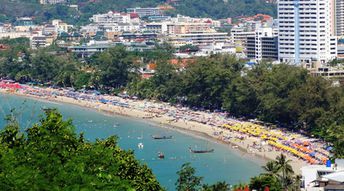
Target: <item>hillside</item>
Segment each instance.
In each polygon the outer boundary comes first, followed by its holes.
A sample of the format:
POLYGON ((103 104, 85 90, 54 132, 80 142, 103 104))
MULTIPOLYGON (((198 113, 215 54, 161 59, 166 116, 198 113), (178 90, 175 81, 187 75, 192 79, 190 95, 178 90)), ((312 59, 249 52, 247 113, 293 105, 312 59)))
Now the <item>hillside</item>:
MULTIPOLYGON (((37 22, 47 21, 53 18, 58 18, 63 19, 72 24, 81 24, 88 22, 88 18, 93 14, 98 13, 103 13, 109 10, 123 11, 129 7, 139 7, 156 6, 161 5, 167 2, 166 0, 94 0, 90 1, 86 0, 70 0, 70 4, 79 4, 79 11, 72 9, 65 5, 40 5, 36 0, 0 0, 1 5, 0 10, 0 22, 9 21, 13 21, 16 17, 27 16, 34 16, 37 22)), ((185 0, 181 0, 176 3, 170 3, 176 9, 169 12, 170 15, 180 14, 197 17, 203 17, 222 18, 243 16, 252 15, 259 13, 274 15, 276 15, 276 5, 265 3, 265 0, 185 0)))

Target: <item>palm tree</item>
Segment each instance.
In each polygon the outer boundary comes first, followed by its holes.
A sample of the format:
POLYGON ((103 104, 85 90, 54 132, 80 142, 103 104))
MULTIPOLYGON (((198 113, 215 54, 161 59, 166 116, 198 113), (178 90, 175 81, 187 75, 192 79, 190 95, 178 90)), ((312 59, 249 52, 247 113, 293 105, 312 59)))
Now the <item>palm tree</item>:
POLYGON ((281 154, 280 156, 277 156, 275 162, 279 172, 281 173, 281 180, 282 186, 285 190, 290 184, 290 178, 294 173, 294 172, 291 165, 290 164, 291 160, 287 159, 285 155, 281 154))
POLYGON ((302 180, 302 176, 301 175, 297 175, 293 177, 293 186, 292 190, 295 191, 300 191, 301 184, 302 180))
POLYGON ((271 161, 267 162, 265 166, 262 166, 263 170, 264 168, 265 173, 262 174, 264 175, 271 176, 275 178, 279 178, 279 173, 278 175, 279 170, 279 166, 278 168, 276 161, 271 161))
POLYGON ((214 184, 209 186, 210 185, 203 185, 202 191, 227 191, 231 190, 230 187, 230 185, 228 183, 224 182, 218 182, 214 184))

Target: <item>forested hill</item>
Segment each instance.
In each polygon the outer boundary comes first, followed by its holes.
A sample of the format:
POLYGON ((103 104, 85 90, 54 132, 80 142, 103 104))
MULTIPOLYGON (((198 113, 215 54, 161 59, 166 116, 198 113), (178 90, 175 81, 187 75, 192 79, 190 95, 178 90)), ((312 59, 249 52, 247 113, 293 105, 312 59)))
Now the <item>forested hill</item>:
MULTIPOLYGON (((67 5, 40 5, 38 0, 0 0, 0 22, 9 21, 13 21, 16 17, 27 16, 34 16, 37 22, 47 21, 53 18, 59 18, 73 24, 82 24, 88 21, 88 19, 92 14, 99 13, 103 13, 109 10, 123 11, 129 7, 137 7, 158 6, 166 3, 166 0, 69 0, 70 4, 79 4, 79 11, 68 7, 67 5)), ((170 4, 176 9, 168 13, 171 14, 180 14, 197 17, 202 17, 223 18, 253 15, 259 13, 274 15, 276 14, 276 5, 265 3, 265 0, 181 0, 177 3, 170 4)))

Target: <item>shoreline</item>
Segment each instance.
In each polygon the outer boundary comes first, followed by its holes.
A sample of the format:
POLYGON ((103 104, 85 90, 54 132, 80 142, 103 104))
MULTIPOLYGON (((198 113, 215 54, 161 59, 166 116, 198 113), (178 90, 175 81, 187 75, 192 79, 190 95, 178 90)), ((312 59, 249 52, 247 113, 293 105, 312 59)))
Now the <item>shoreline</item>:
MULTIPOLYGON (((224 140, 214 133, 221 131, 227 131, 224 133, 231 135, 235 134, 235 132, 231 132, 225 129, 215 127, 192 121, 180 121, 172 122, 170 117, 166 116, 152 117, 146 117, 152 114, 151 113, 134 109, 102 104, 95 102, 80 100, 76 100, 71 98, 62 96, 48 97, 49 96, 42 97, 34 95, 22 93, 23 92, 10 92, 0 89, 0 93, 1 93, 35 99, 39 101, 46 101, 54 103, 70 104, 102 113, 111 116, 116 115, 131 118, 138 120, 143 120, 159 128, 169 128, 191 136, 199 137, 227 146, 230 150, 239 155, 259 164, 275 159, 282 152, 280 151, 258 152, 252 151, 248 145, 250 145, 258 139, 250 137, 242 141, 234 140, 224 140)), ((292 160, 291 165, 296 173, 300 173, 300 168, 308 164, 302 160, 287 154, 286 156, 292 160)))
POLYGON ((47 100, 46 99, 31 95, 14 93, 2 92, 0 88, 0 94, 2 93, 8 95, 13 95, 29 99, 37 100, 37 101, 55 104, 71 104, 78 107, 93 111, 94 112, 98 112, 104 115, 111 117, 118 116, 126 118, 133 119, 139 121, 148 120, 144 122, 156 128, 163 128, 178 132, 183 134, 197 138, 202 139, 226 146, 226 149, 230 150, 235 154, 241 157, 245 157, 245 159, 249 160, 259 165, 265 165, 266 162, 273 160, 263 156, 250 153, 245 148, 238 144, 231 142, 227 142, 210 135, 204 132, 193 130, 188 129, 174 125, 168 124, 164 124, 148 119, 140 118, 121 113, 114 114, 108 111, 102 110, 98 110, 94 108, 85 106, 79 104, 66 102, 47 100), (238 146, 238 148, 233 148, 233 146, 238 146))

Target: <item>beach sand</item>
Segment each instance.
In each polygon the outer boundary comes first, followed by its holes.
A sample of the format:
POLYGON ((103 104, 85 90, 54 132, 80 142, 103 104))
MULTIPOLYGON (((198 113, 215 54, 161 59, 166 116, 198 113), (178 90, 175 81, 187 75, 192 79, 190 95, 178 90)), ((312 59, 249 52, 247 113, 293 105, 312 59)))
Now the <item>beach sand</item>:
MULTIPOLYGON (((151 117, 156 115, 156 114, 136 109, 128 108, 117 106, 88 101, 78 100, 72 98, 59 96, 43 97, 29 95, 19 92, 9 92, 0 88, 0 93, 13 94, 20 96, 30 97, 45 101, 59 102, 67 104, 71 104, 96 110, 96 111, 103 112, 109 115, 119 115, 137 118, 158 124, 164 126, 169 126, 174 127, 179 129, 177 130, 184 130, 188 132, 195 132, 199 134, 203 134, 205 138, 206 137, 220 142, 231 146, 236 149, 248 153, 253 157, 258 157, 263 159, 267 161, 270 160, 274 160, 282 151, 275 150, 269 151, 266 149, 262 151, 253 150, 249 146, 255 142, 257 143, 261 141, 259 138, 253 137, 247 137, 243 140, 235 139, 231 139, 224 141, 221 137, 227 136, 234 137, 239 136, 243 136, 236 132, 233 132, 227 129, 223 129, 213 126, 191 121, 180 120, 176 121, 171 117, 164 115, 160 115, 156 117, 151 117), (220 135, 217 133, 221 132, 220 135)), ((309 164, 304 161, 293 156, 291 154, 285 153, 288 159, 292 160, 291 164, 295 172, 299 174, 300 172, 300 168, 309 164)), ((266 146, 267 148, 271 146, 266 146)))

